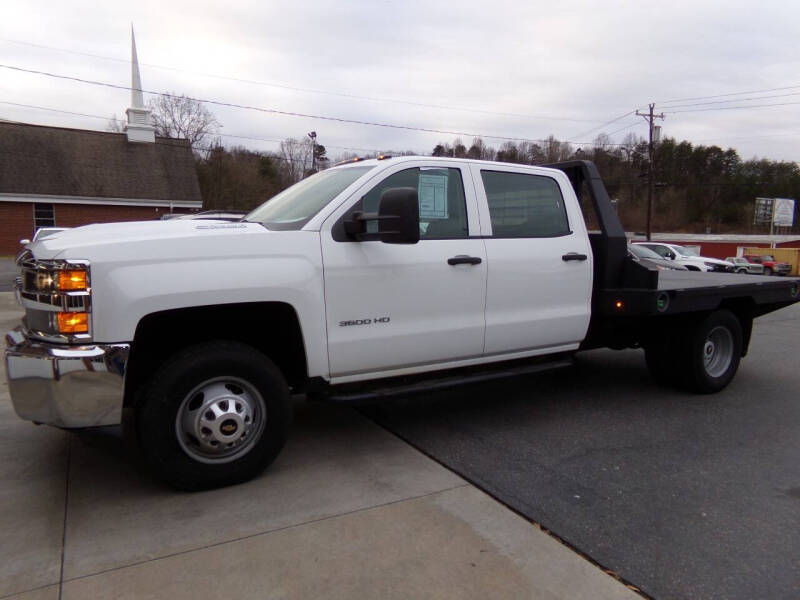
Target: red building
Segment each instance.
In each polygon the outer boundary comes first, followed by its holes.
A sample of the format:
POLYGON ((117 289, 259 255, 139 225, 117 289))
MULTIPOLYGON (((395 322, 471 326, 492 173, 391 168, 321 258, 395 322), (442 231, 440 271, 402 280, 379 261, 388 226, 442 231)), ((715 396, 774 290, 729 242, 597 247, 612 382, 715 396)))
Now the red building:
POLYGON ((200 210, 202 202, 192 149, 187 140, 155 137, 149 112, 144 106, 134 40, 132 50, 132 99, 124 134, 53 127, 0 121, 0 255, 15 255, 21 248, 18 240, 32 237, 37 228, 47 226, 70 227, 94 223, 159 219, 162 215, 174 212, 185 213, 200 210))
POLYGON ((186 140, 155 138, 153 143, 130 142, 125 133, 111 133, 0 122, 0 255, 12 255, 20 250, 19 239, 31 237, 37 228, 45 226, 73 227, 93 223, 158 219, 165 213, 197 211, 201 206, 201 196, 191 148, 186 140))

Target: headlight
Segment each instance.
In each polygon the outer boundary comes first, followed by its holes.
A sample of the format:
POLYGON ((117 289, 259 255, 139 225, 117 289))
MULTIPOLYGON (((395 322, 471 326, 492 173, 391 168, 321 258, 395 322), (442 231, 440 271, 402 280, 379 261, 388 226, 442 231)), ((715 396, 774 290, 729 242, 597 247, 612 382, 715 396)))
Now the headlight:
POLYGON ((57 276, 57 289, 61 291, 84 291, 88 289, 88 267, 83 267, 79 269, 71 268, 58 271, 57 276))
POLYGON ((35 260, 29 250, 17 257, 17 264, 21 267, 22 275, 17 284, 17 291, 21 302, 26 311, 24 323, 30 337, 47 341, 73 343, 83 343, 91 340, 91 289, 90 266, 88 261, 64 260, 35 260))

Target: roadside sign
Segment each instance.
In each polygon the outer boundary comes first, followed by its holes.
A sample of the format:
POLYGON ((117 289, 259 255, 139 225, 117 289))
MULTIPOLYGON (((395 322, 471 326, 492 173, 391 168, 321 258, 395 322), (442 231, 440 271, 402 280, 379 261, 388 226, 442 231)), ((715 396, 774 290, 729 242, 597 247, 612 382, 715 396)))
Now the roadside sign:
POLYGON ((767 223, 772 222, 773 216, 774 198, 756 198, 754 214, 754 223, 767 223))
POLYGON ((775 198, 773 208, 772 221, 774 225, 784 227, 791 227, 794 225, 795 199, 775 198))

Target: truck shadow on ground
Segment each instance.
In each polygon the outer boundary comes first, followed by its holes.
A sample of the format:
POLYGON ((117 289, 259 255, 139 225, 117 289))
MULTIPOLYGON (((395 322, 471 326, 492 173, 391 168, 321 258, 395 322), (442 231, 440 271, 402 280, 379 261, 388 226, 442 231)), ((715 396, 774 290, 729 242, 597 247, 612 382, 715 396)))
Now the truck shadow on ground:
POLYGON ((643 352, 635 350, 617 352, 604 350, 579 354, 571 367, 498 381, 481 383, 442 392, 392 400, 360 407, 361 412, 381 423, 381 416, 391 415, 409 422, 418 417, 434 419, 440 416, 450 418, 457 415, 467 421, 472 417, 485 421, 521 405, 542 419, 549 419, 555 407, 561 412, 573 412, 577 415, 591 407, 601 410, 617 411, 632 407, 667 407, 678 403, 682 409, 693 406, 702 411, 707 404, 707 397, 686 393, 678 389, 660 386, 651 377, 645 365, 643 352))
MULTIPOLYGON (((528 418, 544 424, 553 419, 555 414, 580 416, 592 412, 623 413, 635 406, 645 411, 655 407, 665 410, 675 403, 683 410, 695 404, 700 411, 706 407, 705 397, 685 394, 660 387, 652 381, 646 369, 641 352, 632 351, 621 353, 591 353, 579 356, 573 367, 501 381, 482 383, 409 398, 398 398, 360 407, 358 411, 346 406, 307 402, 301 397, 295 400, 295 418, 287 447, 275 463, 283 464, 302 448, 314 447, 323 455, 341 443, 354 444, 364 448, 373 435, 363 427, 358 412, 397 434, 395 423, 429 428, 442 424, 456 436, 458 426, 468 428, 471 422, 480 423, 482 427, 491 427, 493 422, 500 428, 508 425, 509 419, 515 419, 515 411, 524 406, 528 418)), ((123 435, 123 427, 116 426, 73 431, 71 442, 72 459, 93 472, 94 485, 141 487, 143 492, 172 491, 168 487, 152 479, 147 466, 131 435, 123 435)), ((257 479, 268 477, 274 465, 257 479)))

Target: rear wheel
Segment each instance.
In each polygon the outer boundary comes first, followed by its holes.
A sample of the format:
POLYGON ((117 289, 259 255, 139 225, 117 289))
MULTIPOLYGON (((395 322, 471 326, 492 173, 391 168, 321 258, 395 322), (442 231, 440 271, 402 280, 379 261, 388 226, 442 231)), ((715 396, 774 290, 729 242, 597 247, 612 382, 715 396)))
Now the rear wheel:
POLYGON ((742 351, 743 337, 741 324, 735 315, 727 310, 717 310, 686 330, 686 334, 681 341, 679 353, 683 362, 681 369, 685 386, 692 391, 700 393, 713 393, 724 389, 734 377, 738 368, 742 351))
POLYGON ((177 488, 192 490, 211 488, 237 483, 250 479, 272 462, 284 445, 291 420, 292 410, 288 387, 281 373, 268 358, 253 348, 240 343, 222 341, 195 345, 176 354, 159 369, 147 385, 137 410, 137 429, 144 454, 156 476, 177 488))
POLYGON ((773 270, 769 267, 765 267, 763 273, 763 274, 767 276, 771 276, 773 274, 773 270))
POLYGON ((736 270, 736 272, 740 274, 745 274, 747 273, 747 269, 743 267, 736 270))

